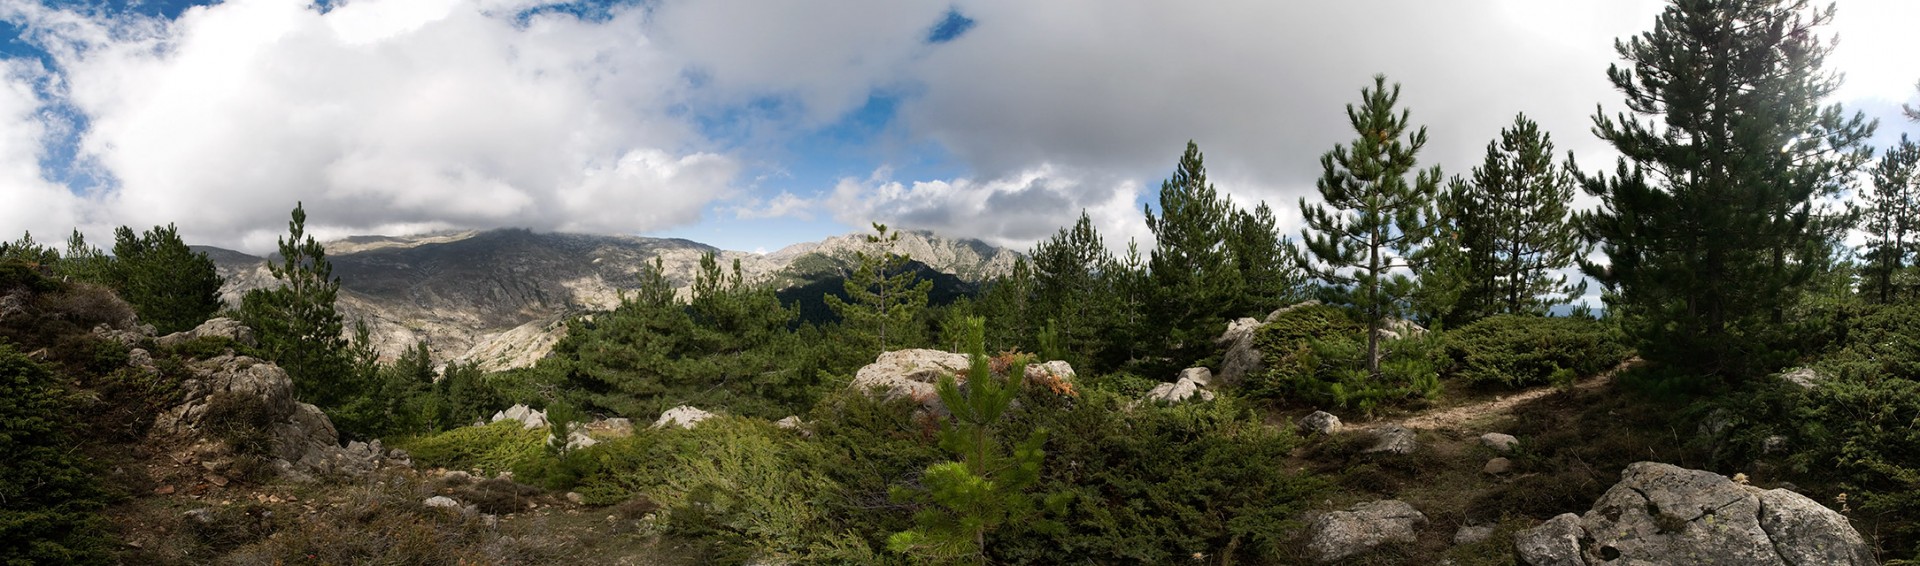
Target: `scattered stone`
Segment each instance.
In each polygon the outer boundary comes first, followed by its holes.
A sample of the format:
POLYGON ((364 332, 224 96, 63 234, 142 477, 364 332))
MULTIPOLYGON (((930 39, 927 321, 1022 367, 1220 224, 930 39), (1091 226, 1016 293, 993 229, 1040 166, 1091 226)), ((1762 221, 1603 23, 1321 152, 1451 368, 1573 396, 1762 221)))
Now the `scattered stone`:
POLYGON ((1389 424, 1373 430, 1376 441, 1373 446, 1363 451, 1363 453, 1382 453, 1402 455, 1414 454, 1418 447, 1416 436, 1414 432, 1398 424, 1389 424))
POLYGON ((1392 543, 1412 543, 1416 541, 1416 529, 1427 522, 1427 518, 1408 504, 1397 500, 1384 500, 1359 504, 1342 511, 1329 512, 1316 517, 1308 527, 1310 535, 1309 551, 1317 563, 1329 563, 1370 551, 1382 545, 1392 543))
POLYGON ((1491 537, 1495 530, 1494 526, 1486 525, 1471 525, 1459 527, 1452 540, 1454 545, 1468 545, 1482 542, 1491 537))
POLYGON ((776 426, 783 429, 796 430, 800 429, 806 424, 797 416, 791 415, 775 422, 776 426))
POLYGON ((1212 385, 1214 375, 1207 367, 1194 367, 1182 370, 1178 375, 1176 381, 1192 381, 1198 385, 1204 387, 1208 387, 1212 385))
POLYGON ((578 505, 585 504, 585 499, 583 495, 577 492, 570 492, 565 493, 565 499, 571 503, 578 505))
POLYGON ((1343 428, 1343 424, 1338 417, 1324 411, 1315 411, 1300 420, 1299 426, 1302 430, 1310 434, 1329 435, 1339 433, 1343 428))
POLYGON ((206 474, 203 477, 207 482, 219 487, 225 487, 230 483, 230 479, 218 474, 206 474))
POLYGON ((1519 442, 1517 438, 1507 434, 1490 432, 1480 436, 1479 441, 1481 445, 1500 453, 1510 453, 1519 442))
POLYGON ((1508 473, 1512 468, 1512 463, 1508 458, 1502 457, 1496 457, 1488 461, 1483 467, 1483 473, 1491 475, 1500 475, 1508 473))
POLYGON ((1793 384, 1805 390, 1810 390, 1818 387, 1824 382, 1828 380, 1827 376, 1810 367, 1801 367, 1780 374, 1778 378, 1793 384))
POLYGON ((156 339, 157 346, 163 348, 171 348, 197 339, 209 337, 225 338, 247 346, 258 346, 257 340, 252 330, 236 320, 223 317, 207 320, 193 329, 167 335, 156 339))
MULTIPOLYGON (((565 449, 569 451, 587 448, 598 444, 598 440, 590 436, 586 431, 576 427, 569 431, 565 449)), ((550 432, 549 437, 549 442, 553 442, 553 436, 550 432)))
POLYGON ((1143 396, 1142 401, 1166 403, 1175 403, 1188 401, 1196 398, 1202 401, 1211 401, 1215 399, 1215 394, 1205 389, 1203 384, 1194 380, 1192 376, 1183 371, 1181 379, 1173 383, 1163 383, 1155 387, 1143 396))
POLYGON ((151 491, 155 495, 170 495, 176 492, 176 488, 172 485, 163 485, 151 491))
POLYGON ((658 420, 654 423, 653 428, 662 428, 668 426, 677 426, 684 429, 692 429, 697 423, 715 416, 714 414, 691 406, 683 405, 668 410, 662 413, 658 420))
POLYGON ((444 496, 434 496, 425 500, 423 503, 427 508, 461 509, 461 503, 454 499, 444 496))
POLYGON ((1516 548, 1524 564, 1543 565, 1688 563, 1706 565, 1875 565, 1871 549, 1842 516, 1799 494, 1782 489, 1766 490, 1734 482, 1717 474, 1652 462, 1633 463, 1623 472, 1621 481, 1608 490, 1583 517, 1566 514, 1516 536, 1516 548))
POLYGON ((490 419, 488 423, 495 423, 508 420, 515 421, 522 423, 524 429, 534 429, 551 426, 546 411, 532 409, 525 404, 517 404, 505 410, 498 412, 490 419))

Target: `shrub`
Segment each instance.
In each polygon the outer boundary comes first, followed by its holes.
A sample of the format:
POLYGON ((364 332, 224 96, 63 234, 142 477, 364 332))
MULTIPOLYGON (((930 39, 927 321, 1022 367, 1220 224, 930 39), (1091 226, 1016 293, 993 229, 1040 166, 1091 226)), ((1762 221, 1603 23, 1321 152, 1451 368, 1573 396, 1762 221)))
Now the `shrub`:
POLYGON ((432 435, 402 440, 396 443, 421 463, 456 469, 473 469, 489 475, 531 465, 536 460, 552 458, 546 449, 547 428, 526 429, 519 421, 504 420, 489 425, 464 427, 432 435))
POLYGON ((1282 314, 1256 331, 1253 341, 1263 357, 1263 371, 1247 377, 1242 389, 1245 395, 1255 398, 1279 398, 1292 391, 1292 378, 1313 373, 1313 343, 1324 337, 1349 335, 1364 332, 1363 327, 1351 319, 1343 309, 1328 305, 1311 305, 1295 308, 1282 314))
POLYGON ((1329 405, 1370 411, 1381 404, 1433 397, 1439 393, 1438 368, 1443 360, 1434 334, 1389 340, 1382 345, 1379 376, 1371 375, 1366 368, 1366 330, 1339 308, 1326 305, 1313 305, 1290 310, 1255 332, 1255 341, 1263 356, 1264 368, 1247 379, 1244 392, 1253 398, 1285 398, 1317 405, 1329 405))
POLYGON ((1614 366, 1632 354, 1617 333, 1600 321, 1577 318, 1552 318, 1518 315, 1499 315, 1480 320, 1449 333, 1445 343, 1447 356, 1451 361, 1450 375, 1473 386, 1523 387, 1554 382, 1555 378, 1565 379, 1569 371, 1576 376, 1594 375, 1614 366))
POLYGON ((66 423, 74 405, 67 393, 60 388, 53 373, 14 350, 11 345, 0 340, 0 455, 0 502, 0 564, 90 564, 107 562, 106 546, 108 542, 98 511, 108 498, 88 468, 88 463, 75 454, 72 435, 66 423))

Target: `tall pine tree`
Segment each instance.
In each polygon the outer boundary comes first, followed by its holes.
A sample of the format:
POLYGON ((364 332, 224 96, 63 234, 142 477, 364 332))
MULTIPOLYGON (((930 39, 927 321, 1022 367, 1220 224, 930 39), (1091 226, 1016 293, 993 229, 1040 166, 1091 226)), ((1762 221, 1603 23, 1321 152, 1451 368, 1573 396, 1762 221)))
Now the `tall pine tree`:
POLYGON ((1345 291, 1345 298, 1368 323, 1367 371, 1373 376, 1379 376, 1380 330, 1390 318, 1400 318, 1410 311, 1409 302, 1416 284, 1404 271, 1413 267, 1412 258, 1428 234, 1440 173, 1438 166, 1422 171, 1411 181, 1406 176, 1415 169, 1417 154, 1427 141, 1425 127, 1408 132, 1409 112, 1396 109, 1401 88, 1396 84, 1389 90, 1384 75, 1375 75, 1373 88, 1363 88, 1361 106, 1347 105, 1348 120, 1358 136, 1347 146, 1337 146, 1321 158, 1323 173, 1317 184, 1324 203, 1312 204, 1301 198, 1300 205, 1307 225, 1301 236, 1314 261, 1315 275, 1334 288, 1345 291))
POLYGON ((1241 286, 1227 314, 1236 315, 1263 314, 1288 303, 1294 298, 1303 280, 1299 268, 1298 249, 1278 233, 1277 220, 1266 202, 1261 202, 1251 211, 1234 210, 1231 214, 1231 230, 1226 239, 1226 245, 1241 286))
POLYGON ((1072 227, 1063 228, 1052 237, 1036 245, 1031 252, 1035 288, 1045 319, 1053 321, 1059 343, 1070 362, 1082 366, 1103 349, 1107 331, 1111 325, 1112 296, 1107 292, 1104 269, 1113 262, 1093 226, 1089 216, 1084 211, 1072 227))
POLYGON ((1862 291, 1878 303, 1890 303, 1899 295, 1896 279, 1913 255, 1916 235, 1920 235, 1920 146, 1903 134, 1897 144, 1887 149, 1871 172, 1873 190, 1864 193, 1860 203, 1866 240, 1865 244, 1867 264, 1863 270, 1862 291))
POLYGON ((932 280, 919 280, 917 273, 909 268, 910 258, 892 251, 900 236, 883 224, 873 223, 876 234, 866 236, 868 243, 878 245, 879 251, 874 253, 860 252, 858 256, 859 263, 843 284, 848 299, 828 294, 825 301, 865 352, 878 353, 904 347, 919 338, 914 323, 927 305, 932 280))
POLYGON ((1232 209, 1207 180, 1203 157, 1196 144, 1189 142, 1172 177, 1163 182, 1158 199, 1160 214, 1156 215, 1151 205, 1145 209, 1146 222, 1157 242, 1149 257, 1149 272, 1156 294, 1149 312, 1167 330, 1158 342, 1158 351, 1174 365, 1182 365, 1201 357, 1215 335, 1219 334, 1242 287, 1227 245, 1232 209))
MULTIPOLYGON (((223 283, 206 253, 193 251, 183 242, 174 226, 170 224, 163 227, 157 226, 139 235, 124 226, 117 229, 112 261, 106 263, 109 283, 123 299, 133 306, 142 320, 153 325, 158 333, 165 334, 192 329, 209 318, 222 307, 218 293, 223 283)), ((69 248, 87 249, 84 242, 69 238, 69 248)), ((82 251, 72 262, 95 262, 82 251)))
POLYGON ((1862 142, 1873 130, 1859 113, 1847 118, 1838 105, 1822 106, 1838 85, 1838 76, 1821 69, 1829 47, 1816 32, 1833 17, 1832 9, 1810 9, 1804 0, 1675 1, 1659 17, 1653 30, 1615 45, 1626 66, 1611 66, 1607 76, 1625 98, 1630 114, 1594 116, 1596 134, 1622 154, 1613 175, 1580 176, 1585 191, 1601 199, 1600 208, 1582 216, 1587 237, 1600 243, 1608 263, 1585 263, 1583 269, 1610 289, 1610 307, 1619 311, 1647 359, 1666 362, 1696 374, 1738 379, 1764 372, 1783 361, 1766 336, 1783 325, 1785 309, 1800 300, 1815 274, 1828 267, 1843 223, 1819 210, 1819 198, 1836 194, 1866 155, 1862 142))
POLYGON ((1522 114, 1487 147, 1483 163, 1472 170, 1470 182, 1453 182, 1440 200, 1441 225, 1438 231, 1449 243, 1458 244, 1461 254, 1450 262, 1465 270, 1459 297, 1447 322, 1454 326, 1491 314, 1546 314, 1551 307, 1571 301, 1585 291, 1585 284, 1560 273, 1577 262, 1586 248, 1568 207, 1576 185, 1571 170, 1555 164, 1551 136, 1522 114))
POLYGON ((241 320, 256 332, 262 353, 285 370, 293 381, 297 396, 320 407, 329 409, 341 406, 364 392, 344 330, 344 318, 335 308, 340 282, 332 273, 324 248, 303 228, 307 217, 302 204, 297 204, 291 215, 289 236, 279 241, 280 260, 268 263, 269 270, 280 283, 278 287, 251 290, 244 296, 240 312, 241 320))

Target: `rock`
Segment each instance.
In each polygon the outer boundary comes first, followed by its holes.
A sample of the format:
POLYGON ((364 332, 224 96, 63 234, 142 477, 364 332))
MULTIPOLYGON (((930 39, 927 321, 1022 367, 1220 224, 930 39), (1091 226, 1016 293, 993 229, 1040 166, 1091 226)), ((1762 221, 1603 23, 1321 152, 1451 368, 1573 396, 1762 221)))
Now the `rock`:
POLYGON ((1516 533, 1515 538, 1516 551, 1521 563, 1533 566, 1586 566, 1581 552, 1585 537, 1579 516, 1567 513, 1555 517, 1535 528, 1516 533))
POLYGON ((1782 489, 1766 490, 1735 482, 1717 474, 1651 462, 1630 464, 1619 483, 1610 488, 1584 516, 1564 515, 1516 536, 1517 549, 1527 564, 1648 564, 1681 563, 1708 565, 1875 565, 1871 550, 1843 516, 1796 493, 1782 489))
POLYGON ((1764 439, 1762 445, 1762 454, 1773 454, 1786 453, 1789 439, 1783 435, 1771 435, 1764 439))
POLYGON ((1512 470, 1512 463, 1508 458, 1502 457, 1496 457, 1488 461, 1483 467, 1483 473, 1491 475, 1499 475, 1507 473, 1512 470))
POLYGON ((355 445, 349 449, 340 447, 337 432, 325 414, 312 405, 294 401, 291 380, 279 367, 259 359, 229 354, 185 364, 192 375, 181 382, 178 402, 157 414, 150 435, 181 438, 198 445, 222 446, 221 450, 211 451, 196 448, 195 453, 203 465, 212 463, 217 465, 227 452, 218 435, 204 429, 207 413, 215 398, 221 396, 239 396, 239 402, 253 404, 267 416, 270 447, 266 455, 273 468, 286 478, 297 481, 312 480, 314 474, 361 475, 390 462, 377 442, 355 445))
POLYGON ((1215 397, 1214 393, 1205 389, 1203 385, 1183 373, 1183 377, 1175 383, 1163 383, 1155 387, 1143 396, 1142 401, 1169 403, 1185 402, 1196 398, 1202 401, 1212 401, 1215 397))
POLYGON ((1496 528, 1489 525, 1472 525, 1459 527, 1452 540, 1454 545, 1468 545, 1482 542, 1491 537, 1496 528))
POLYGON ((1214 377, 1218 383, 1230 386, 1236 385, 1247 376, 1263 370, 1263 356, 1254 343, 1254 337, 1260 327, 1273 322, 1282 315, 1295 309, 1318 305, 1319 301, 1307 301, 1272 311, 1262 320, 1243 318, 1228 323, 1227 330, 1214 342, 1228 346, 1221 363, 1220 370, 1214 377))
POLYGON ((571 503, 577 505, 581 505, 585 503, 585 499, 583 495, 577 492, 570 491, 565 494, 564 498, 571 503))
POLYGON ((783 429, 796 430, 800 429, 806 425, 799 417, 790 415, 775 422, 776 426, 783 429))
POLYGON ((684 429, 692 429, 698 423, 715 416, 714 414, 691 406, 681 405, 663 412, 657 421, 653 424, 653 428, 662 428, 668 426, 677 426, 684 429))
POLYGON ((156 344, 162 348, 171 348, 200 338, 211 337, 226 338, 247 346, 258 346, 257 341, 251 329, 234 319, 221 317, 208 320, 193 329, 174 333, 157 339, 156 344))
POLYGON ((1373 430, 1376 441, 1373 446, 1363 451, 1363 453, 1382 453, 1402 455, 1414 454, 1418 447, 1416 436, 1414 432, 1398 424, 1389 424, 1373 430))
POLYGON ((1323 411, 1315 411, 1300 420, 1299 426, 1302 430, 1311 434, 1329 435, 1339 433, 1343 428, 1343 424, 1337 416, 1323 411))
POLYGON ((882 391, 887 397, 907 397, 923 403, 937 400, 935 385, 941 375, 954 375, 962 379, 970 365, 967 355, 928 349, 907 349, 879 354, 875 362, 856 371, 851 387, 861 391, 882 391))
POLYGON ((590 422, 579 426, 590 436, 601 439, 621 438, 633 436, 635 430, 631 421, 626 418, 610 418, 590 422))
POLYGON ((1778 378, 1797 386, 1804 390, 1810 390, 1818 387, 1826 381, 1829 377, 1809 367, 1801 367, 1780 374, 1778 378))
POLYGON ((1392 543, 1413 543, 1416 539, 1416 529, 1427 522, 1427 518, 1408 504, 1397 500, 1385 500, 1359 504, 1342 511, 1329 512, 1316 517, 1308 528, 1310 539, 1308 550, 1316 562, 1329 563, 1370 551, 1382 545, 1392 543))
MULTIPOLYGON (((565 449, 569 451, 587 448, 598 444, 598 440, 589 435, 586 431, 579 428, 575 428, 569 431, 565 449)), ((552 436, 550 433, 549 438, 551 443, 552 436)))
POLYGON ((424 500, 423 505, 430 508, 456 509, 460 509, 462 505, 459 501, 445 496, 434 496, 424 500))
POLYGON ((1500 453, 1510 453, 1519 442, 1517 438, 1507 434, 1490 432, 1480 436, 1479 441, 1481 445, 1500 453))
POLYGON ((1031 383, 1040 384, 1058 382, 1071 382, 1076 376, 1075 371, 1067 361, 1055 360, 1042 363, 1029 364, 1024 370, 1024 377, 1031 383))
POLYGON ((1208 387, 1212 385, 1213 377, 1213 373, 1208 368, 1202 367, 1194 367, 1182 370, 1178 375, 1176 381, 1192 381, 1202 387, 1208 387))
POLYGON ((536 429, 550 426, 546 412, 541 410, 535 410, 523 404, 517 404, 505 410, 498 412, 490 419, 488 423, 495 423, 508 420, 520 422, 525 429, 536 429))
POLYGON ((1387 322, 1382 328, 1392 332, 1398 337, 1405 338, 1412 338, 1421 336, 1427 333, 1427 329, 1409 320, 1401 319, 1394 319, 1387 322))

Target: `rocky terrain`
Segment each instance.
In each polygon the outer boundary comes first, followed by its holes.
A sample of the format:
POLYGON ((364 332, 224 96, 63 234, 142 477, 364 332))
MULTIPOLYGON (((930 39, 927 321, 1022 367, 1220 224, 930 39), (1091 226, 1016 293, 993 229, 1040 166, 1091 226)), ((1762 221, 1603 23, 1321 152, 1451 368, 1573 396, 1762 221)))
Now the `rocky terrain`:
MULTIPOLYGON (((620 292, 637 287, 640 269, 657 257, 663 262, 670 282, 683 289, 690 285, 703 255, 713 251, 725 265, 738 261, 747 277, 797 290, 783 299, 813 298, 834 288, 859 253, 878 250, 859 233, 791 246, 770 254, 727 251, 687 240, 555 233, 510 229, 407 237, 359 236, 325 244, 342 288, 338 306, 351 320, 366 321, 382 356, 392 358, 419 341, 428 342, 438 362, 474 362, 489 370, 526 366, 543 356, 564 333, 564 320, 571 315, 616 307, 620 292)), ((947 239, 924 232, 907 231, 893 248, 922 264, 923 274, 942 279, 936 294, 953 295, 960 286, 1010 272, 1018 253, 974 240, 947 239)), ((275 284, 263 258, 220 248, 199 247, 209 254, 226 280, 222 299, 235 306, 246 291, 275 284)))

